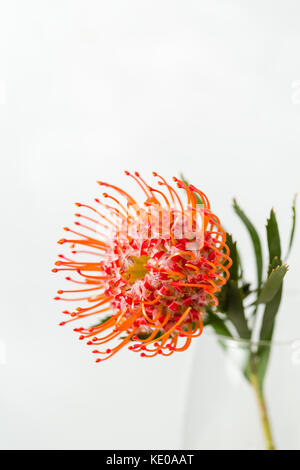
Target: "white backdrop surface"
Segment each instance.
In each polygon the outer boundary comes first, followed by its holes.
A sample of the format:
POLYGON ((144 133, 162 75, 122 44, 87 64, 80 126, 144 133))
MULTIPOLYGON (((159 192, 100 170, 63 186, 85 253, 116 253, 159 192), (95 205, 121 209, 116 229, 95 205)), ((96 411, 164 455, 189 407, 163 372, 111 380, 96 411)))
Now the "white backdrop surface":
MULTIPOLYGON (((52 299, 61 283, 50 271, 60 247, 55 243, 62 235, 62 227, 71 223, 75 201, 90 201, 99 194, 97 178, 136 189, 123 174, 123 169, 138 170, 147 177, 155 170, 168 177, 184 172, 187 178, 206 192, 216 213, 239 240, 249 260, 249 278, 253 275, 252 255, 246 233, 231 209, 231 199, 235 195, 262 231, 270 208, 275 207, 283 233, 283 242, 287 243, 292 196, 299 190, 300 114, 300 5, 298 1, 245 0, 145 1, 59 0, 26 2, 12 0, 0 6, 0 105, 1 205, 2 223, 0 339, 6 348, 6 362, 0 366, 0 447, 8 448, 181 448, 185 399, 192 356, 195 348, 167 359, 142 360, 138 355, 125 351, 110 361, 97 365, 84 345, 76 340, 71 328, 59 328, 60 308, 52 299)), ((290 288, 298 290, 300 251, 298 244, 290 260, 291 268, 287 278, 290 288)))

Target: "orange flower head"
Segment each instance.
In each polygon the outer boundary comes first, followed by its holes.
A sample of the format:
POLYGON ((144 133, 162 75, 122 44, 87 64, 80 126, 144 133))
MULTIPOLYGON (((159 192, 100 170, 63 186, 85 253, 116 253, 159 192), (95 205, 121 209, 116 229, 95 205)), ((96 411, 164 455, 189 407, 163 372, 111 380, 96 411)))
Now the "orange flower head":
POLYGON ((175 187, 154 172, 159 188, 150 187, 138 173, 124 172, 136 181, 145 196, 144 204, 140 205, 125 191, 108 183, 98 182, 100 186, 111 189, 112 194, 102 193, 106 204, 95 198, 95 207, 79 203, 75 203, 82 211, 76 214, 75 230, 66 227, 65 231, 72 237, 59 240, 60 245, 68 244, 72 254, 68 256, 61 254, 52 272, 69 271, 74 272, 65 279, 76 286, 70 290, 59 290, 57 300, 82 302, 76 309, 62 311, 69 318, 60 324, 97 317, 89 326, 75 328, 80 340, 87 340, 87 344, 92 346, 98 362, 108 359, 125 346, 145 357, 153 357, 158 354, 169 356, 176 351, 183 351, 187 349, 192 339, 202 333, 205 307, 217 305, 216 293, 229 277, 228 269, 232 264, 226 242, 226 235, 217 217, 211 212, 208 199, 202 191, 174 177, 175 187), (186 202, 182 201, 181 194, 185 195, 186 202))

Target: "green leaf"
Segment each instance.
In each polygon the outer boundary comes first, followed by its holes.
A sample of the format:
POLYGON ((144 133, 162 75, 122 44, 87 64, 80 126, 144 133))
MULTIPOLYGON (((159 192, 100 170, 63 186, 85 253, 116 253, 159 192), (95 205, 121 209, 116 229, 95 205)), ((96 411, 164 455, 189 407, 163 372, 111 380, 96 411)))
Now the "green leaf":
POLYGON ((257 355, 256 367, 256 371, 259 388, 262 392, 263 390, 263 386, 265 375, 266 374, 271 350, 271 346, 269 345, 264 345, 259 348, 257 355))
POLYGON ((91 327, 95 328, 103 324, 107 321, 113 316, 111 315, 109 315, 99 320, 98 323, 95 324, 91 327))
POLYGON ((272 337, 274 329, 276 316, 280 306, 282 293, 282 282, 279 289, 271 301, 266 305, 264 313, 263 320, 260 333, 260 341, 269 341, 270 343, 265 345, 260 345, 258 350, 255 354, 255 372, 257 376, 258 382, 259 387, 262 392, 263 389, 264 381, 267 370, 271 349, 271 342, 272 337))
POLYGON ((227 301, 228 285, 226 284, 222 286, 221 290, 217 293, 216 292, 216 296, 218 300, 218 308, 217 306, 218 311, 222 313, 226 313, 227 305, 227 301))
POLYGON ((243 294, 242 289, 238 288, 237 281, 231 280, 227 281, 227 287, 226 312, 228 318, 234 326, 239 335, 240 338, 250 338, 251 333, 248 327, 247 321, 245 315, 243 304, 243 294))
POLYGON ((205 325, 209 325, 213 328, 216 333, 216 334, 229 337, 233 337, 232 336, 223 319, 221 318, 215 313, 208 311, 206 313, 206 318, 205 325))
POLYGON ((256 259, 257 277, 257 283, 259 289, 261 284, 262 278, 262 274, 263 264, 262 251, 260 239, 256 230, 252 223, 241 208, 238 205, 235 199, 233 201, 233 207, 236 213, 240 218, 246 227, 248 231, 251 238, 255 254, 256 259))
POLYGON ((249 283, 243 283, 242 287, 243 299, 247 297, 247 296, 251 294, 251 288, 250 290, 251 284, 249 283))
POLYGON ((226 351, 227 349, 227 342, 223 340, 222 341, 222 337, 232 338, 232 334, 231 333, 227 327, 224 319, 220 318, 216 312, 215 314, 209 306, 206 311, 206 316, 204 320, 204 325, 207 326, 211 326, 218 337, 218 342, 222 348, 226 351))
POLYGON ((228 233, 226 233, 226 243, 230 251, 230 257, 232 261, 232 265, 229 269, 230 275, 230 279, 233 280, 238 280, 239 264, 239 258, 237 250, 237 245, 235 241, 233 241, 232 235, 228 233))
POLYGON ((280 287, 282 283, 284 277, 288 270, 288 265, 281 265, 283 266, 278 266, 274 269, 271 272, 261 291, 257 301, 258 304, 270 302, 280 287))
MULTIPOLYGON (((237 281, 238 279, 238 274, 239 260, 237 250, 236 242, 234 242, 231 234, 226 233, 226 242, 230 251, 230 256, 232 260, 232 265, 229 269, 230 275, 230 279, 237 281)), ((216 294, 219 302, 218 307, 218 311, 225 313, 227 312, 227 305, 228 283, 222 286, 220 291, 216 294)))
MULTIPOLYGON (((240 275, 241 270, 240 257, 237 248, 237 243, 233 239, 231 234, 226 233, 226 242, 229 248, 230 252, 230 256, 232 260, 232 265, 229 269, 230 275, 230 281, 236 281, 238 286, 238 282, 241 278, 241 273, 240 275)), ((217 294, 218 302, 219 300, 218 311, 223 313, 227 313, 227 305, 228 291, 229 287, 227 282, 226 284, 222 286, 220 291, 217 294)), ((250 284, 242 282, 241 290, 243 300, 249 293, 250 284)))
POLYGON ((251 383, 254 377, 256 377, 259 389, 262 394, 263 388, 264 379, 267 369, 271 349, 269 345, 261 345, 257 352, 249 351, 248 359, 247 359, 245 367, 243 371, 245 378, 251 383))
POLYGON ((289 243, 288 250, 286 255, 285 260, 287 259, 290 253, 293 243, 295 231, 296 223, 296 205, 297 193, 294 197, 292 208, 292 225, 289 243))
MULTIPOLYGON (((260 333, 260 341, 269 341, 271 342, 275 324, 276 316, 280 306, 282 294, 283 278, 287 270, 287 266, 281 266, 281 247, 279 231, 275 213, 272 208, 266 227, 269 253, 269 259, 268 278, 262 292, 263 296, 262 299, 267 300, 263 315, 260 333)), ((255 354, 254 358, 255 368, 255 372, 257 376, 259 388, 262 392, 270 354, 270 345, 261 345, 255 354)))
POLYGON ((239 269, 239 273, 238 275, 239 279, 243 279, 243 267, 241 257, 239 252, 237 250, 238 259, 239 269))
POLYGON ((271 301, 267 303, 264 312, 263 317, 260 334, 260 340, 264 340, 271 341, 275 323, 276 315, 279 309, 281 300, 282 290, 282 282, 281 285, 274 296, 271 301))
POLYGON ((269 254, 269 264, 270 262, 268 274, 269 275, 276 265, 281 265, 281 246, 279 233, 278 226, 275 213, 273 208, 270 213, 270 217, 267 221, 267 227, 266 225, 269 254))

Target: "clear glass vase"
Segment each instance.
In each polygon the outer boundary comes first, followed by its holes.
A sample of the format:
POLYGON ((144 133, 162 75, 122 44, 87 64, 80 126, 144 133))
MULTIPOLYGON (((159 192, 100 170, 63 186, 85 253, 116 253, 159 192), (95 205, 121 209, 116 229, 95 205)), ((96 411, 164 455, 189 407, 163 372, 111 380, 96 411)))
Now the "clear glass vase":
POLYGON ((297 320, 291 324, 295 326, 294 339, 275 340, 271 343, 255 343, 245 340, 232 340, 205 331, 197 342, 188 391, 185 417, 184 440, 184 448, 189 449, 300 449, 300 341, 299 326, 300 308, 294 304, 293 314, 297 314, 297 320), (271 354, 264 383, 263 395, 254 381, 248 381, 243 374, 243 367, 251 352, 262 345, 271 354))

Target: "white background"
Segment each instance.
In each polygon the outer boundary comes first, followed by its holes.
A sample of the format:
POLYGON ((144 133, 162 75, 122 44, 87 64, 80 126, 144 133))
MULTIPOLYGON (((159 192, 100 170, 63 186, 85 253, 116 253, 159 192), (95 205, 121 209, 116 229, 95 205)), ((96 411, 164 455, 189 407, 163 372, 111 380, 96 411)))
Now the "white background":
MULTIPOLYGON (((0 339, 6 346, 6 364, 0 365, 0 440, 2 448, 180 448, 182 444, 185 399, 194 345, 186 353, 147 361, 128 351, 100 365, 95 364, 88 349, 77 340, 71 328, 58 328, 61 306, 51 300, 63 281, 50 272, 60 247, 55 242, 64 235, 61 228, 71 222, 76 200, 90 201, 100 193, 95 180, 101 179, 137 190, 123 174, 123 169, 138 170, 149 179, 154 169, 168 178, 183 171, 188 179, 208 194, 214 210, 239 240, 252 277, 252 254, 245 231, 231 209, 231 199, 235 195, 264 235, 265 220, 271 207, 276 207, 285 245, 288 237, 291 199, 299 189, 300 113, 300 5, 298 1, 251 0, 241 1, 216 0, 175 1, 29 0, 25 1, 1 1, 0 24, 1 216, 1 320, 0 339)), ((290 260, 291 268, 287 280, 291 289, 298 289, 300 249, 298 244, 290 260)))

